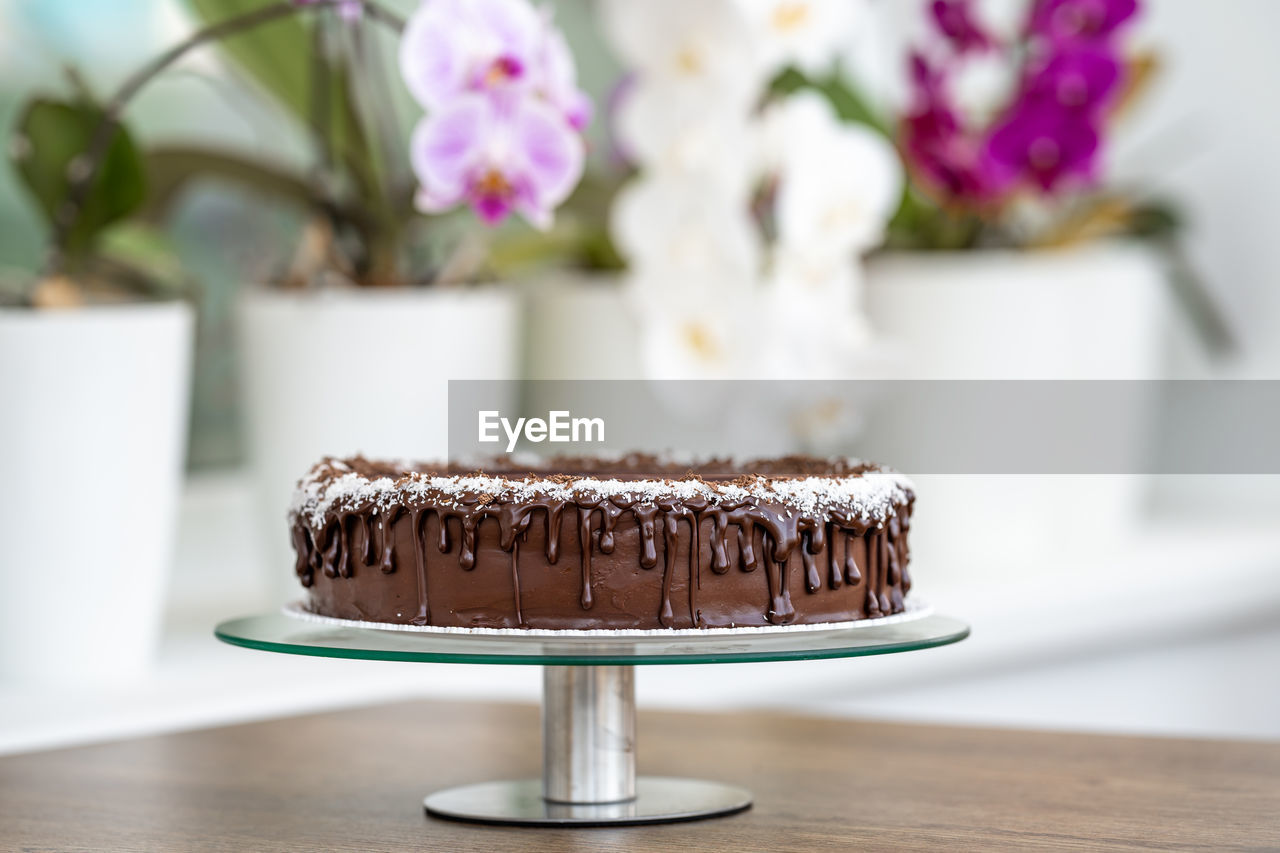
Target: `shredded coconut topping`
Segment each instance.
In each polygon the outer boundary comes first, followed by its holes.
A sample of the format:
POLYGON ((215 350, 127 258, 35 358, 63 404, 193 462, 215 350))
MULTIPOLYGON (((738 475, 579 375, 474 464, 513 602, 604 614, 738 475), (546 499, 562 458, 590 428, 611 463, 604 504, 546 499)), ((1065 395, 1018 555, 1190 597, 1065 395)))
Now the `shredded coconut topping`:
MULTIPOLYGON (((809 474, 802 476, 748 474, 733 480, 705 479, 696 472, 708 463, 694 463, 684 478, 625 478, 555 473, 556 459, 525 476, 476 473, 445 475, 429 472, 430 466, 327 458, 318 463, 297 485, 289 511, 290 522, 303 518, 313 529, 322 529, 327 514, 373 506, 381 511, 397 506, 433 505, 450 508, 549 499, 588 505, 613 500, 642 505, 656 505, 670 501, 704 501, 710 506, 771 505, 810 516, 833 513, 848 519, 882 522, 915 496, 911 482, 893 470, 851 459, 801 459, 806 470, 820 464, 834 472, 828 476, 809 474)), ((733 461, 717 460, 717 465, 733 467, 733 461)), ((751 471, 751 462, 736 470, 751 471)))

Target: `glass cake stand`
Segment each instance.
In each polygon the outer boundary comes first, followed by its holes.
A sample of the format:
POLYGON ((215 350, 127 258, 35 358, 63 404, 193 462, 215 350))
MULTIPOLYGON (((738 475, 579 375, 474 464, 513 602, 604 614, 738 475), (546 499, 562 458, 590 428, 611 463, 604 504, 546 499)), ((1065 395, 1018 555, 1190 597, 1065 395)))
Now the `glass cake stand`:
POLYGON ((320 623, 280 612, 231 620, 218 625, 214 634, 224 642, 253 649, 290 654, 372 660, 445 663, 542 665, 543 774, 541 780, 499 781, 449 788, 425 797, 426 813, 439 818, 493 824, 589 826, 674 822, 735 813, 751 807, 751 793, 740 787, 709 781, 635 775, 635 665, 710 664, 841 658, 905 652, 956 643, 969 635, 969 627, 959 620, 931 613, 881 624, 875 622, 847 623, 833 627, 662 632, 556 634, 510 631, 436 633, 320 623))

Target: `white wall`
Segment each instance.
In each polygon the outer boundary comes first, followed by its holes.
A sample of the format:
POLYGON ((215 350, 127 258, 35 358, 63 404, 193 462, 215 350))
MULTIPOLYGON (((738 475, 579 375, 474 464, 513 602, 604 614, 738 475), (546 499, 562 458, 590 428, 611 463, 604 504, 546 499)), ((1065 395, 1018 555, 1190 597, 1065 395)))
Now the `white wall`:
POLYGON ((1280 294, 1276 274, 1280 267, 1280 242, 1274 238, 1275 201, 1280 195, 1280 163, 1274 153, 1280 137, 1280 113, 1275 110, 1276 85, 1280 78, 1280 56, 1273 37, 1280 25, 1280 4, 1266 0, 1228 0, 1212 4, 1187 0, 1148 2, 1148 20, 1141 37, 1166 58, 1160 81, 1136 118, 1117 159, 1118 174, 1167 190, 1184 201, 1191 227, 1187 236, 1188 250, 1217 293, 1221 294, 1247 345, 1243 367, 1250 373, 1280 375, 1280 294))

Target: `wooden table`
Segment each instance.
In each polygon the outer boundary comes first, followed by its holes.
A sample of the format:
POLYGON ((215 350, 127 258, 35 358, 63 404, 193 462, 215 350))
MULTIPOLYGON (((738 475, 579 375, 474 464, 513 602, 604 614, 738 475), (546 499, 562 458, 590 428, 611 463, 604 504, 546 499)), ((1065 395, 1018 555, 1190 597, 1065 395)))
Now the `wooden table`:
POLYGON ((1045 848, 1280 849, 1280 745, 1033 733, 829 720, 770 713, 641 713, 641 773, 701 776, 739 782, 754 790, 756 807, 741 815, 692 823, 621 829, 512 829, 449 823, 424 817, 419 800, 430 790, 462 783, 539 773, 538 711, 526 706, 413 702, 118 742, 0 759, 0 850, 296 851, 413 850, 818 850, 918 848, 972 850, 1045 848))

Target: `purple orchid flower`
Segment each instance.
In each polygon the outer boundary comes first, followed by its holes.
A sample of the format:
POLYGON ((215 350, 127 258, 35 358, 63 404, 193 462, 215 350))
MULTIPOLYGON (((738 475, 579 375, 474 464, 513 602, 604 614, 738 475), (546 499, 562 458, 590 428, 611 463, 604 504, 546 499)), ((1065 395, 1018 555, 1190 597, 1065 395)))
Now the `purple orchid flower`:
POLYGON ((951 43, 956 50, 961 53, 990 49, 996 43, 978 24, 973 13, 972 0, 933 0, 930 9, 935 26, 951 43))
POLYGON ((1061 184, 1071 179, 1089 182, 1095 178, 1098 164, 1099 138, 1098 132, 1087 118, 1078 114, 1044 105, 1029 103, 1023 105, 992 130, 986 147, 987 155, 1003 185, 1011 185, 1028 178, 1047 193, 1058 189, 1061 184))
POLYGON ((466 201, 487 224, 498 224, 514 211, 542 230, 550 226, 553 211, 568 195, 582 174, 584 154, 582 139, 553 107, 539 99, 520 99, 501 104, 480 94, 465 94, 421 120, 411 140, 411 160, 421 186, 417 199, 420 210, 431 213, 444 211, 466 201))
POLYGON ((539 94, 562 111, 569 124, 577 130, 584 130, 590 122, 593 112, 591 98, 576 85, 576 69, 571 52, 563 35, 552 24, 550 16, 546 15, 543 20, 544 33, 541 48, 537 55, 538 65, 542 72, 539 84, 539 94))
POLYGON ((467 202, 486 224, 498 224, 514 211, 541 230, 551 226, 553 210, 564 201, 583 173, 584 147, 581 131, 590 119, 591 102, 577 86, 575 63, 563 36, 553 25, 549 15, 537 12, 526 0, 426 0, 409 22, 400 50, 401 72, 411 93, 427 111, 411 140, 411 161, 421 184, 417 204, 423 212, 439 212, 467 202))
POLYGON ((1134 16, 1138 10, 1137 0, 1037 0, 1030 15, 1029 28, 1032 33, 1046 37, 1056 43, 1096 42, 1107 39, 1123 24, 1134 16))
POLYGON ((577 87, 574 60, 562 35, 554 27, 548 14, 540 14, 525 0, 426 0, 410 20, 400 47, 401 73, 412 95, 427 110, 438 108, 465 93, 481 93, 497 98, 540 97, 557 107, 572 126, 581 129, 590 119, 590 99, 577 87))
POLYGON ((914 107, 903 120, 901 131, 904 155, 917 175, 950 202, 983 203, 991 198, 995 187, 986 158, 985 147, 964 126, 961 118, 946 96, 944 74, 916 52, 910 59, 914 98, 914 107))
POLYGON ((1029 103, 1052 104, 1066 110, 1096 115, 1104 108, 1120 82, 1123 68, 1120 60, 1108 49, 1084 46, 1052 53, 1043 64, 1030 70, 1024 86, 1022 100, 1029 103))
POLYGON ((521 0, 427 0, 410 19, 401 43, 400 60, 402 74, 412 95, 428 110, 442 107, 458 96, 473 92, 500 95, 520 94, 531 88, 534 57, 542 24, 535 10, 521 0))
POLYGON ((909 116, 904 123, 905 152, 915 173, 950 202, 982 203, 991 198, 996 187, 987 162, 985 149, 960 127, 953 113, 939 108, 909 116))
POLYGON ((1012 44, 1001 41, 983 28, 973 0, 932 0, 928 8, 935 39, 929 54, 913 53, 909 64, 912 101, 901 123, 901 147, 917 178, 951 203, 997 207, 1017 190, 1031 188, 1048 195, 1096 180, 1101 166, 1104 130, 1109 108, 1124 79, 1126 68, 1116 35, 1138 13, 1139 0, 1028 0, 1027 26, 1012 44), (1017 90, 993 123, 960 108, 949 91, 968 63, 998 57, 1021 65, 1017 90))
POLYGON ((924 55, 917 51, 912 51, 908 59, 910 80, 917 108, 940 102, 944 99, 944 76, 940 69, 929 62, 924 55))

